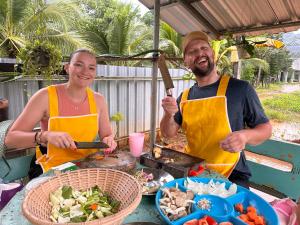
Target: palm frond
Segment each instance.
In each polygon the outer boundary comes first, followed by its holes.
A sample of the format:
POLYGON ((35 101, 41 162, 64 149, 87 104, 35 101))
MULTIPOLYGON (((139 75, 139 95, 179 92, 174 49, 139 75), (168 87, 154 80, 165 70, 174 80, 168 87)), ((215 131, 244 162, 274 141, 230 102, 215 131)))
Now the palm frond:
POLYGON ((255 67, 261 67, 261 68, 265 73, 269 73, 270 69, 270 67, 269 63, 265 60, 257 58, 251 58, 249 59, 243 59, 242 62, 245 63, 251 64, 255 67))
POLYGON ((107 36, 107 35, 105 32, 101 31, 95 29, 94 31, 92 30, 86 31, 84 37, 85 40, 92 46, 93 46, 94 51, 98 54, 108 54, 110 53, 110 49, 109 42, 107 36))
POLYGON ((36 5, 31 7, 35 7, 39 8, 36 12, 28 17, 24 24, 24 29, 27 30, 31 30, 35 29, 43 24, 48 25, 46 24, 50 24, 53 26, 59 27, 60 30, 66 32, 72 26, 74 22, 74 18, 79 17, 80 17, 80 14, 78 10, 78 7, 76 8, 74 3, 67 1, 55 1, 54 3, 50 4, 45 4, 41 6, 37 7, 36 5))
POLYGON ((146 50, 147 48, 147 44, 145 44, 145 40, 150 39, 152 33, 149 31, 145 31, 144 33, 134 39, 131 40, 133 41, 129 44, 128 49, 128 53, 129 55, 135 53, 139 53, 138 50, 146 50), (144 48, 140 47, 143 46, 144 48), (143 45, 141 44, 144 43, 143 45))
POLYGON ((124 3, 120 4, 118 10, 119 10, 112 24, 112 28, 109 35, 109 39, 111 40, 110 44, 111 48, 110 49, 112 54, 122 55, 126 54, 126 50, 128 49, 129 43, 130 31, 132 30, 133 26, 134 18, 136 17, 137 13, 137 9, 133 9, 131 5, 129 4, 122 4, 124 3))
POLYGON ((50 34, 46 37, 46 41, 47 40, 61 50, 64 55, 68 55, 71 52, 78 48, 88 48, 92 49, 92 47, 83 39, 81 35, 76 32, 72 31, 66 32, 61 32, 55 31, 58 33, 54 34, 50 34))
POLYGON ((166 49, 164 50, 170 52, 168 53, 174 56, 180 56, 181 54, 181 42, 182 38, 179 33, 176 32, 171 26, 164 22, 161 23, 160 32, 160 48, 162 49, 166 49))

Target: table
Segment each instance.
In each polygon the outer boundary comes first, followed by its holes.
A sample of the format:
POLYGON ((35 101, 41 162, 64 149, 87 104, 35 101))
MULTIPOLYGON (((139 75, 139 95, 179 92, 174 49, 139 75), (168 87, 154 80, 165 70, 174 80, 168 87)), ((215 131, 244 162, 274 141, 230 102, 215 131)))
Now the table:
MULTIPOLYGON (((32 225, 22 214, 21 208, 22 204, 25 194, 25 187, 19 192, 18 192, 2 210, 0 213, 0 225, 32 225)), ((143 196, 143 197, 141 202, 135 211, 125 218, 124 223, 134 222, 138 221, 139 222, 153 222, 162 225, 167 225, 162 219, 157 210, 155 204, 155 196, 143 196)), ((222 179, 221 175, 215 173, 210 171, 204 171, 199 177, 206 177, 213 178, 222 179)), ((47 176, 47 174, 43 174, 42 176, 47 176)))

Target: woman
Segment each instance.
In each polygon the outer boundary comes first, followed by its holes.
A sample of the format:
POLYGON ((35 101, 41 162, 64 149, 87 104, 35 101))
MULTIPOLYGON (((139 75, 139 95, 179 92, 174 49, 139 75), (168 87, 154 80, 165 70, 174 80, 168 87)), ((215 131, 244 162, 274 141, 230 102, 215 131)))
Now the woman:
POLYGON ((94 80, 96 73, 96 58, 94 54, 88 50, 84 49, 80 49, 71 54, 69 63, 65 65, 65 69, 69 76, 69 80, 67 83, 50 86, 42 89, 35 93, 29 101, 24 110, 13 125, 6 136, 5 143, 8 148, 28 148, 37 145, 42 146, 36 150, 36 161, 31 164, 29 175, 31 179, 50 169, 55 166, 62 164, 66 162, 83 158, 97 150, 93 149, 89 150, 77 150, 74 141, 94 141, 98 133, 102 141, 108 144, 111 147, 106 151, 110 152, 115 149, 116 144, 113 138, 112 132, 109 120, 107 105, 103 95, 93 92, 89 87, 94 80), (35 126, 39 121, 41 126, 41 131, 37 132, 32 131, 35 126))

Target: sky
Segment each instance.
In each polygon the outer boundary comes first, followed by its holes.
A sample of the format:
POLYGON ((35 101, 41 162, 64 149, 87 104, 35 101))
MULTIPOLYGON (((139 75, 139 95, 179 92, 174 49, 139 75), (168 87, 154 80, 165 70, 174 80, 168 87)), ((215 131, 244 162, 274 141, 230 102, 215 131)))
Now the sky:
POLYGON ((137 0, 120 0, 123 2, 128 3, 132 3, 133 6, 138 6, 140 10, 142 15, 146 13, 148 11, 149 11, 147 7, 146 7, 141 3, 137 0))

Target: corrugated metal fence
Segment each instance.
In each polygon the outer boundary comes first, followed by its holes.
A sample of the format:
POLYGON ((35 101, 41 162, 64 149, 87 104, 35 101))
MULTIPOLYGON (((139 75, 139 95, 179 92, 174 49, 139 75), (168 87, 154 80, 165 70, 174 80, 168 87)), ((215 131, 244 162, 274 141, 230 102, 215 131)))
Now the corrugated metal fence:
MULTIPOLYGON (((127 136, 129 133, 150 130, 150 120, 151 108, 150 104, 151 100, 151 84, 152 68, 142 67, 133 67, 115 66, 97 65, 97 77, 91 88, 104 95, 107 101, 110 116, 118 112, 122 113, 124 116, 124 120, 119 123, 119 130, 118 137, 127 136)), ((23 109, 29 98, 38 90, 42 87, 50 85, 50 81, 39 81, 31 79, 20 79, 13 81, 0 83, 0 97, 3 97, 9 100, 9 119, 15 119, 23 109)), ((174 81, 174 96, 178 96, 184 89, 191 86, 194 82, 183 80, 182 76, 187 72, 180 69, 170 69, 170 73, 174 81)), ((161 100, 165 95, 165 91, 163 82, 159 73, 158 89, 157 120, 157 127, 159 127, 159 122, 163 113, 163 110, 161 106, 161 100)), ((111 125, 116 133, 116 124, 112 120, 111 125)), ((51 81, 54 83, 63 82, 67 80, 61 80, 59 81, 51 81)))

